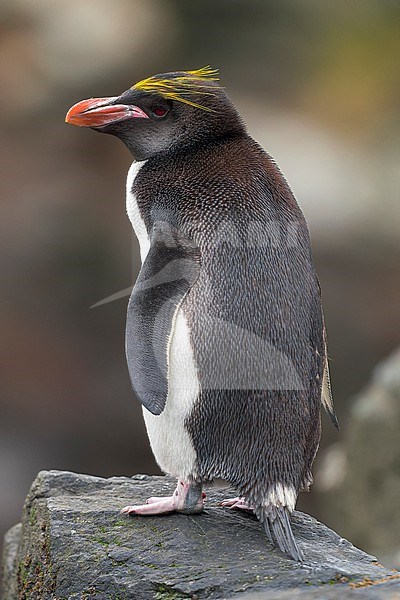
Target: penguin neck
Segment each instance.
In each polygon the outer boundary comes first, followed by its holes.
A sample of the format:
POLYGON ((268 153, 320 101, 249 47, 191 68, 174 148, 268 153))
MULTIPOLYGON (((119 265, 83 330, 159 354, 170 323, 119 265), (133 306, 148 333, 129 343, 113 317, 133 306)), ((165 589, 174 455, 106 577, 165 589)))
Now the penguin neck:
MULTIPOLYGON (((189 156, 193 156, 203 151, 218 147, 233 140, 248 137, 247 132, 243 129, 235 131, 231 131, 221 136, 205 140, 194 140, 183 145, 178 145, 159 153, 145 159, 150 165, 156 165, 161 162, 164 165, 170 161, 174 162, 178 160, 184 159, 189 156)), ((135 162, 143 162, 143 159, 138 160, 134 157, 135 162)))

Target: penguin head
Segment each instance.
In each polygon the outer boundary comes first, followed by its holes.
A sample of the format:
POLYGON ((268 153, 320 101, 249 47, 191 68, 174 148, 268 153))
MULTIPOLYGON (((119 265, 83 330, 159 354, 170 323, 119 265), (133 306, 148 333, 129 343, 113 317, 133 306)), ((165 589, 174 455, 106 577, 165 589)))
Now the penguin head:
POLYGON ((217 71, 207 67, 194 71, 164 73, 150 77, 137 83, 119 96, 84 100, 71 107, 66 116, 66 122, 79 126, 89 127, 99 132, 111 134, 121 139, 131 152, 135 160, 140 161, 168 152, 186 152, 195 147, 228 136, 244 133, 244 125, 234 106, 222 87, 218 84, 217 71))

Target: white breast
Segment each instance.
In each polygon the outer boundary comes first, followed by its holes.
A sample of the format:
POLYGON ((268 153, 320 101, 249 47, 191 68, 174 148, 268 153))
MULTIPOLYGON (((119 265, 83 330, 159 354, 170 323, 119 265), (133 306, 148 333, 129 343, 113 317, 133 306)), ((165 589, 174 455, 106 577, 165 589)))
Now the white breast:
POLYGON ((136 198, 132 191, 133 184, 141 168, 145 164, 146 160, 139 162, 133 162, 128 172, 126 186, 126 207, 127 213, 139 242, 140 248, 141 262, 143 263, 146 257, 150 247, 150 243, 147 229, 139 209, 136 198))
MULTIPOLYGON (((191 346, 188 326, 182 309, 178 307, 174 316, 168 346, 168 393, 165 407, 161 415, 155 416, 143 407, 143 414, 152 450, 158 464, 165 472, 187 481, 189 477, 195 475, 196 454, 190 437, 185 425, 185 419, 192 410, 199 391, 199 385, 195 363, 191 346)), ((133 163, 128 171, 126 202, 127 213, 139 242, 142 265, 150 248, 149 236, 135 196, 132 192, 133 183, 145 161, 133 163)))

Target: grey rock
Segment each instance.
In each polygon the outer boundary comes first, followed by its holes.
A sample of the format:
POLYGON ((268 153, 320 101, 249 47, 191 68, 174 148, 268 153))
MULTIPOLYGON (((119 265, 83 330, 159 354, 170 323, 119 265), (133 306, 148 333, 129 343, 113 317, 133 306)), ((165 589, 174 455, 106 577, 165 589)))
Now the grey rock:
POLYGON ((168 495, 174 488, 174 481, 168 477, 135 476, 131 478, 117 477, 108 479, 57 471, 40 472, 32 486, 25 503, 19 545, 15 528, 7 534, 5 553, 3 557, 5 578, 4 600, 29 599, 58 600, 139 600, 152 599, 159 600, 241 598, 249 600, 299 598, 400 598, 400 574, 379 565, 373 557, 363 552, 308 515, 296 511, 293 519, 295 535, 306 557, 305 564, 297 564, 270 545, 259 523, 253 516, 218 506, 218 502, 229 494, 209 488, 207 508, 201 515, 174 514, 158 517, 121 516, 118 510, 127 504, 143 503, 149 495, 168 495))

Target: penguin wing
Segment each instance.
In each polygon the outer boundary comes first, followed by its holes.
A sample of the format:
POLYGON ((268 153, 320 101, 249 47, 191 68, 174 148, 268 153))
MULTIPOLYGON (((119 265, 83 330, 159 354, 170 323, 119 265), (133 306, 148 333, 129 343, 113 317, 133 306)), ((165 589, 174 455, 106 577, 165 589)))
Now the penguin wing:
POLYGON ((155 223, 150 234, 150 248, 130 297, 127 313, 126 336, 126 357, 132 386, 140 402, 154 415, 162 414, 168 393, 168 346, 176 311, 185 296, 199 275, 200 267, 200 253, 198 247, 184 233, 167 223, 162 221, 155 223))

